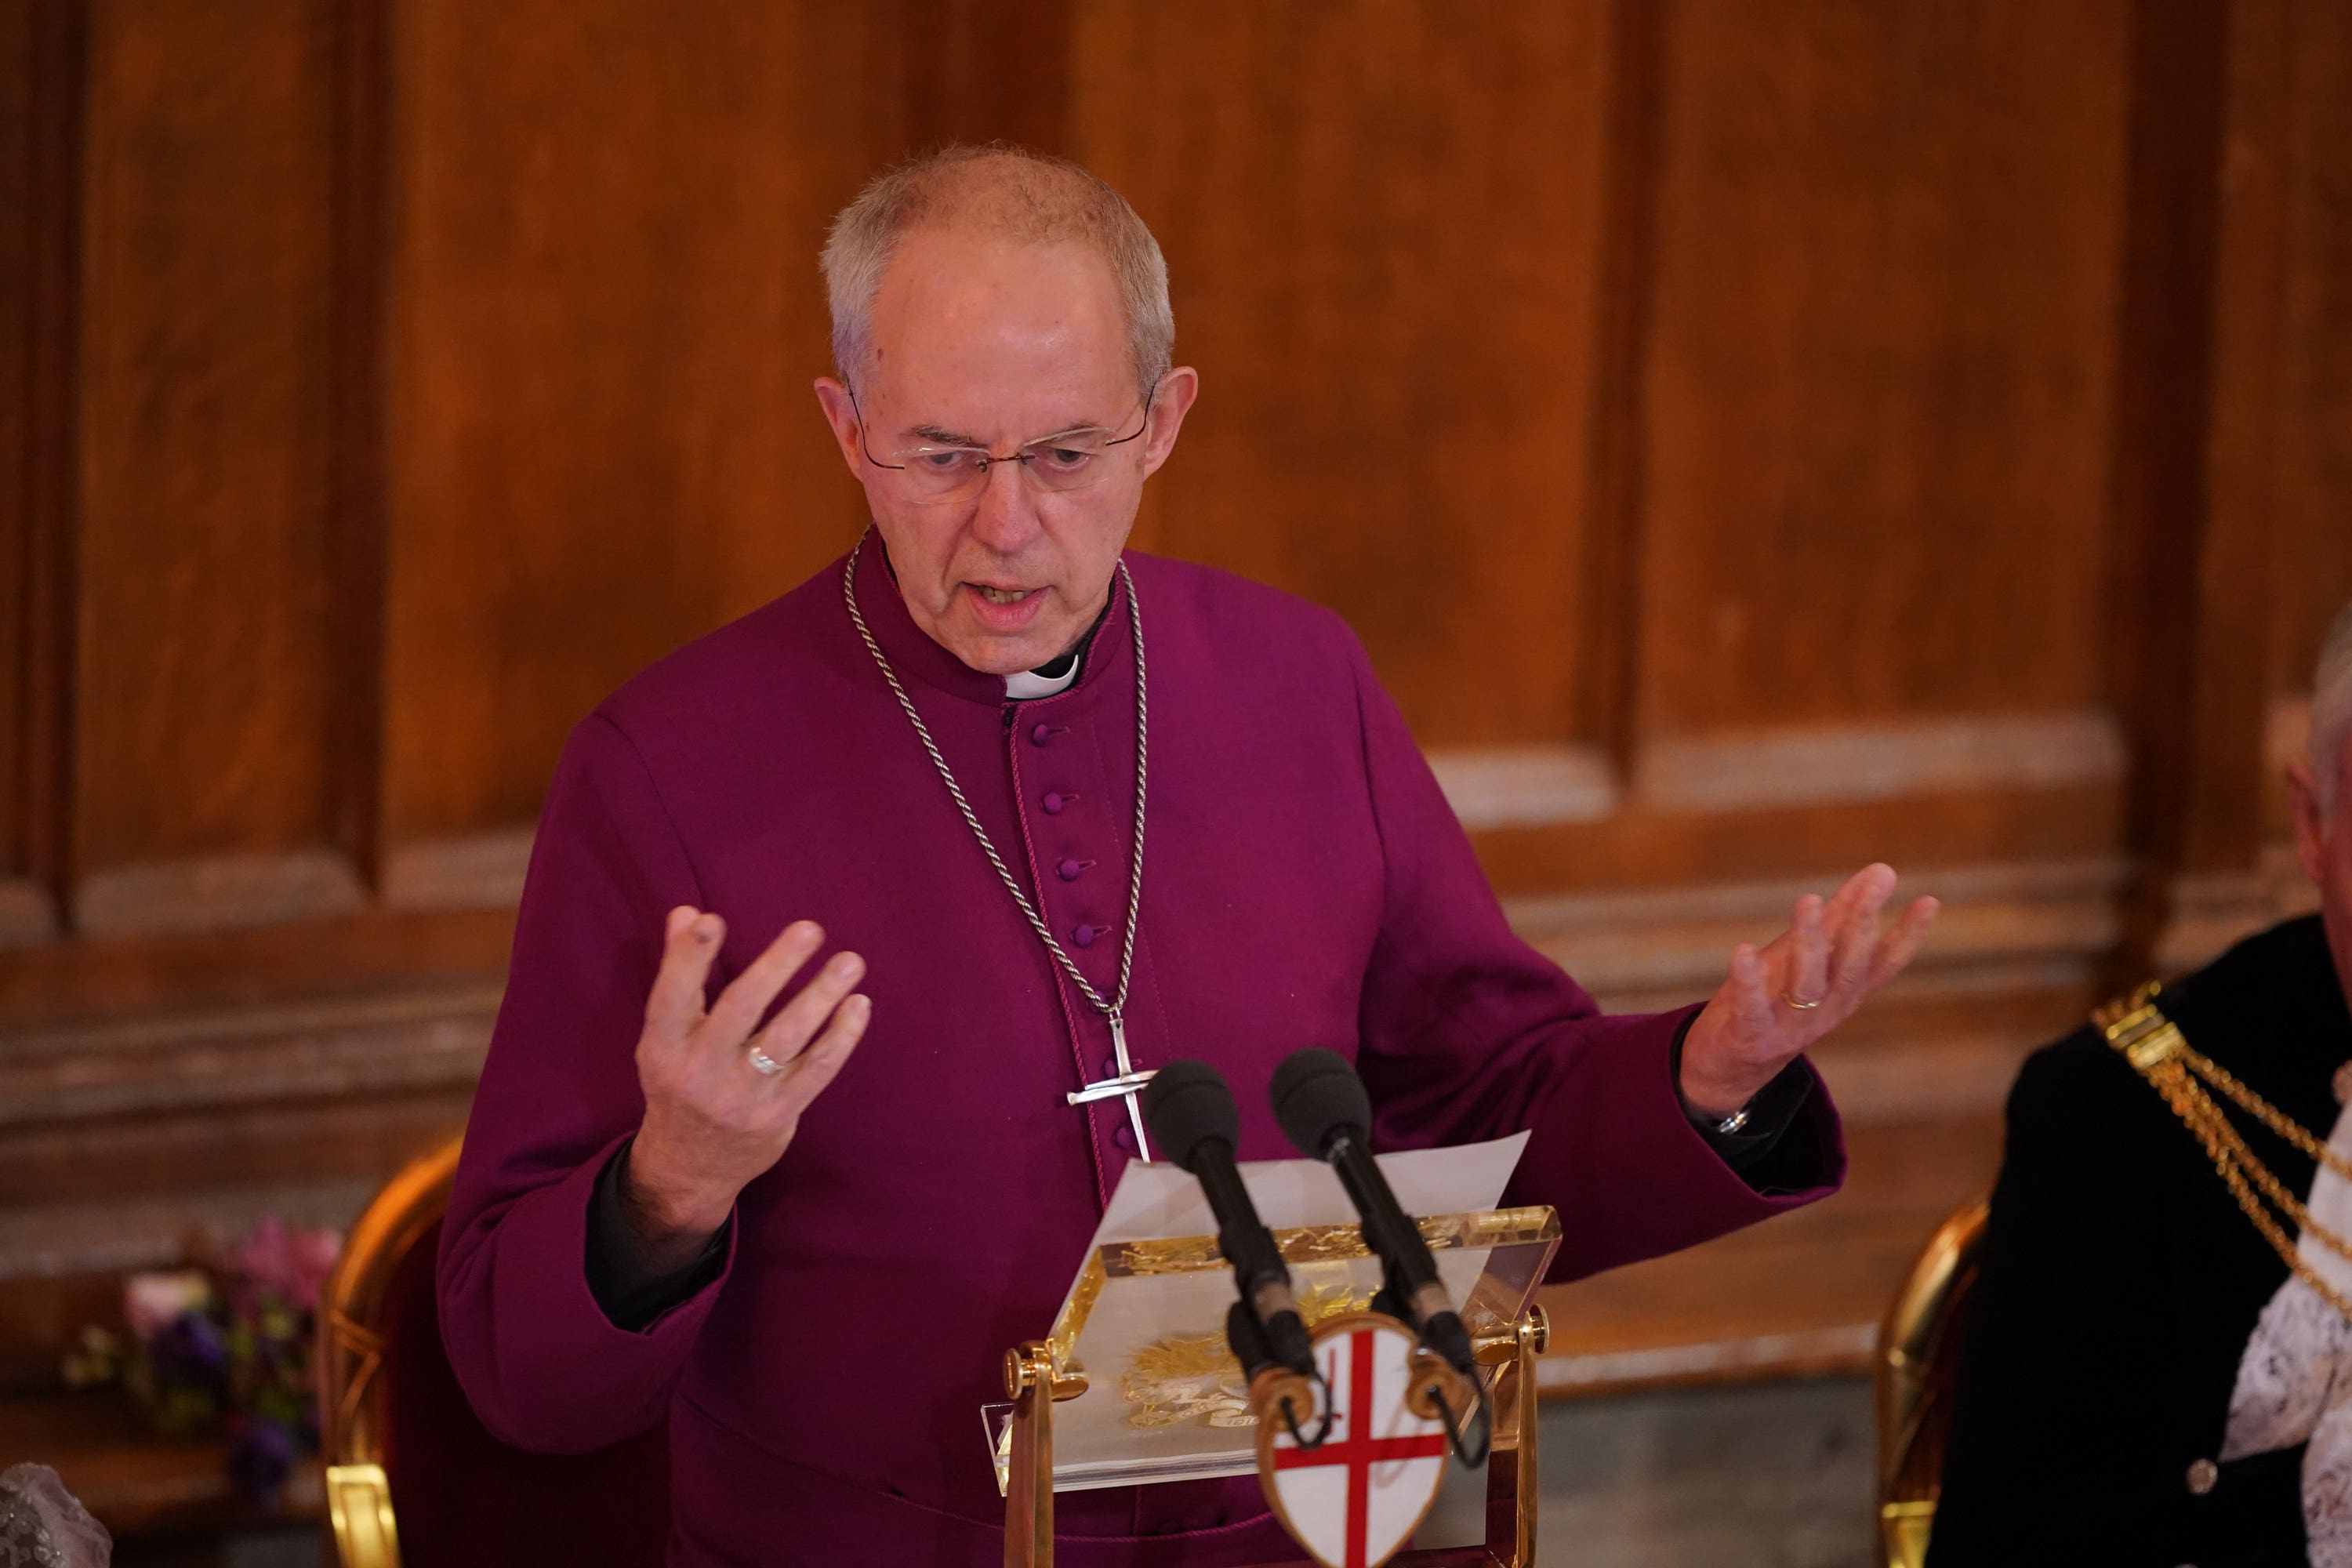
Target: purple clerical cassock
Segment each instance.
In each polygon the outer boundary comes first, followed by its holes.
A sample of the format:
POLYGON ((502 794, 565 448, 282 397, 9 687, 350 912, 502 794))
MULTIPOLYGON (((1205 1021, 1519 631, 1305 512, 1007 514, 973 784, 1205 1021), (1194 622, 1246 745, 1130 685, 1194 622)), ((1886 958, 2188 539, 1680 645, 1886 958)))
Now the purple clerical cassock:
MULTIPOLYGON (((572 732, 548 798, 521 905, 510 979, 469 1127, 439 1259, 447 1350, 483 1420, 512 1443, 561 1451, 601 1446, 669 1416, 673 1462, 672 1564, 997 1563, 1003 1517, 977 1411, 1001 1395, 1002 1352, 1045 1331, 1134 1140, 1120 1100, 1072 1109, 1065 1096, 1117 1070, 1105 1021, 1057 969, 982 853, 845 613, 839 566, 661 662, 609 698, 572 732), (867 958, 871 1028, 774 1167, 742 1193, 714 1277, 649 1326, 625 1331, 600 1309, 583 1262, 599 1174, 644 1112, 633 1056, 671 907, 717 910, 728 926, 712 995, 795 918, 867 958)), ((1682 1247, 1825 1194, 1843 1173, 1836 1115, 1817 1082, 1757 1186, 1729 1168, 1684 1115, 1673 1078, 1674 1040, 1692 1012, 1607 1017, 1572 980, 1512 934, 1433 777, 1351 633, 1330 613, 1219 572, 1129 552, 1149 660, 1148 847, 1126 1031, 1137 1066, 1204 1058, 1238 1089, 1244 1159, 1288 1154, 1262 1099, 1273 1065, 1298 1047, 1325 1046, 1356 1060, 1378 1107, 1377 1146, 1402 1150, 1533 1131, 1509 1201, 1554 1205, 1564 1229, 1559 1279, 1682 1247)), ((910 621, 876 545, 856 564, 858 604, 986 828, 1076 964, 1106 997, 1117 992, 1137 780, 1136 674, 1128 591, 1118 584, 1076 682, 1056 696, 1011 701, 1003 680, 962 666, 910 621)), ((1071 1567, 1257 1563, 1295 1556, 1250 1480, 1063 1494, 1057 1560, 1071 1567)))

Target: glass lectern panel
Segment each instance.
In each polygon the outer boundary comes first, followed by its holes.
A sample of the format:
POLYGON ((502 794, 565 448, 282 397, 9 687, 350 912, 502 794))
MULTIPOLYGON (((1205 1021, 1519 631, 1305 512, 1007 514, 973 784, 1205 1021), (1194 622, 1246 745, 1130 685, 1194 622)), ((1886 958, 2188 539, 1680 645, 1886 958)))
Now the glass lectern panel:
MULTIPOLYGON (((1245 1475, 1256 1469, 1255 1430, 1240 1367, 1224 1342, 1225 1312, 1236 1297, 1233 1276, 1213 1237, 1107 1242, 1089 1251, 1049 1341, 1058 1375, 1084 1377, 1086 1392, 1053 1405, 1055 1489, 1068 1490, 1245 1475)), ((1560 1240, 1559 1219, 1549 1207, 1516 1207, 1426 1217, 1419 1222, 1445 1286, 1473 1336, 1512 1325, 1531 1300, 1560 1240)), ((1381 1266, 1363 1246, 1360 1226, 1349 1224, 1275 1229, 1307 1323, 1367 1307, 1381 1284, 1381 1266)), ((985 1406, 982 1416, 1002 1492, 1008 1481, 1010 1404, 985 1406)))

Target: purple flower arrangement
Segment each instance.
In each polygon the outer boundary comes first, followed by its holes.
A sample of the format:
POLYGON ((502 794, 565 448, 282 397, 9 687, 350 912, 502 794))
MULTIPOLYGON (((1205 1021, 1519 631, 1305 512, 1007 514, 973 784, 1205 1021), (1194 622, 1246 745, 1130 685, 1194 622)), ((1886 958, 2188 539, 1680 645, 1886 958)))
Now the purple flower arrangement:
POLYGON ((170 1437, 226 1440, 230 1478, 240 1494, 261 1506, 274 1505, 297 1459, 318 1449, 320 1433, 311 1358, 320 1294, 340 1250, 341 1237, 331 1230, 297 1230, 270 1216, 206 1268, 130 1276, 123 1293, 124 1333, 89 1326, 63 1370, 71 1384, 121 1386, 145 1409, 156 1431, 170 1437))

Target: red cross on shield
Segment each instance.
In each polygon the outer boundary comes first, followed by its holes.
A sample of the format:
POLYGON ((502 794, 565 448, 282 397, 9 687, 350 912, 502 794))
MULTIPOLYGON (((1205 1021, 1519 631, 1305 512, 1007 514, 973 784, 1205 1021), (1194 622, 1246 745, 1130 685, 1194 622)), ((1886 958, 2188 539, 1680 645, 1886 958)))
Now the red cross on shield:
POLYGON ((1313 1448, 1301 1447, 1281 1420, 1260 1420, 1259 1471, 1270 1501, 1290 1533, 1323 1568, 1378 1568, 1405 1545, 1432 1506, 1444 1476, 1448 1447, 1443 1425, 1407 1407, 1416 1340, 1391 1317, 1348 1312, 1319 1324, 1313 1335, 1314 1352, 1329 1391, 1333 1417, 1327 1439, 1313 1448))

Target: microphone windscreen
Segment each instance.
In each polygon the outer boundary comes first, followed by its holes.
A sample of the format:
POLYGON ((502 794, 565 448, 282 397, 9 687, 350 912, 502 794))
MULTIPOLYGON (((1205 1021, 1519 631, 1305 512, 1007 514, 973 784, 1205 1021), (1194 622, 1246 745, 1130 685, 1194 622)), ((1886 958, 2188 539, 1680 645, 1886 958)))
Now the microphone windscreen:
POLYGON ((1229 1088, 1213 1066, 1196 1060, 1181 1058, 1160 1067, 1141 1091, 1140 1101, 1147 1130, 1166 1158, 1190 1171, 1195 1152, 1205 1140, 1223 1139, 1229 1150, 1239 1145, 1238 1110, 1229 1088))
POLYGON ((1338 1052, 1309 1047, 1295 1052, 1276 1067, 1270 1085, 1270 1102, 1278 1125, 1296 1148, 1311 1158, 1323 1158, 1329 1140, 1341 1130, 1353 1131, 1360 1138, 1368 1133, 1372 1113, 1368 1094, 1353 1066, 1338 1052))

